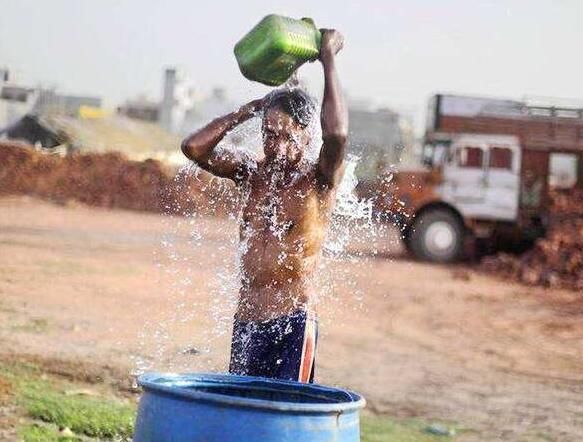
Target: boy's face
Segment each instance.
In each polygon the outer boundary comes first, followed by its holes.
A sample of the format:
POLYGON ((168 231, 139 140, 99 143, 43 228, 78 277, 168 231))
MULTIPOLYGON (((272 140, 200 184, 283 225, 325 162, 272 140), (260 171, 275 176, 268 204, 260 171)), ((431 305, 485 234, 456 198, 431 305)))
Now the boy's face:
POLYGON ((285 160, 292 163, 297 163, 302 157, 306 146, 309 142, 309 133, 306 129, 301 127, 289 114, 277 107, 272 107, 265 110, 262 125, 264 154, 268 158, 275 158, 285 160))

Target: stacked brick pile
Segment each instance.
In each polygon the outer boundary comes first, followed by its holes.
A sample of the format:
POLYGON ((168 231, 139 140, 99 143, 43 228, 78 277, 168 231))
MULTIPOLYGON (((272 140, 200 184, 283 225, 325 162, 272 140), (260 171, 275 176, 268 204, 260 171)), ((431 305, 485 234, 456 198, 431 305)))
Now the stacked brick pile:
POLYGON ((209 175, 203 172, 195 176, 189 173, 176 174, 156 160, 147 160, 142 162, 130 161, 120 153, 90 154, 76 154, 64 157, 43 154, 29 147, 14 144, 2 143, 0 147, 0 195, 23 194, 63 203, 70 201, 75 201, 94 206, 155 212, 188 214, 195 211, 221 215, 231 210, 236 202, 236 196, 232 187, 221 180, 211 180, 209 175))
POLYGON ((520 256, 501 254, 483 259, 481 267, 488 272, 504 275, 528 284, 555 287, 560 287, 582 291, 583 287, 583 189, 572 189, 552 192, 551 197, 552 202, 550 226, 546 236, 538 240, 533 248, 520 256))

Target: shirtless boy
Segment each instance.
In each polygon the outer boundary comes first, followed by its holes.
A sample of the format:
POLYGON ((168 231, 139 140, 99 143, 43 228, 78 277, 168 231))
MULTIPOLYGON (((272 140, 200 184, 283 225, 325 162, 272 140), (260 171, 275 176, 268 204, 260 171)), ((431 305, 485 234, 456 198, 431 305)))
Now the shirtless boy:
POLYGON ((239 225, 241 248, 241 283, 238 306, 235 315, 231 351, 230 372, 234 374, 313 382, 317 326, 312 300, 314 294, 313 277, 317 267, 337 187, 342 177, 348 126, 347 112, 335 69, 335 56, 343 48, 343 37, 336 30, 322 30, 322 44, 319 58, 323 67, 325 85, 321 111, 322 145, 317 162, 310 162, 304 157, 311 140, 308 127, 315 114, 315 105, 307 95, 298 89, 274 91, 262 99, 252 101, 234 112, 216 119, 184 140, 182 144, 182 153, 213 175, 233 180, 247 195, 239 225), (255 158, 230 149, 217 146, 229 131, 258 114, 262 117, 263 158, 255 158))

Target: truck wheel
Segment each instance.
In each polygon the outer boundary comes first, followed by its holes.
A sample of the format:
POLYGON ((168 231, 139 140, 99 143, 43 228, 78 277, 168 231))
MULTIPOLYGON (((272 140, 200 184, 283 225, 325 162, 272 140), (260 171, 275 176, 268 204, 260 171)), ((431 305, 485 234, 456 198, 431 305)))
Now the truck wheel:
POLYGON ((464 227, 458 218, 452 213, 446 210, 438 209, 434 209, 421 214, 415 221, 410 232, 410 246, 411 250, 416 257, 420 259, 435 262, 451 262, 460 258, 463 252, 464 244, 464 227))
POLYGON ((414 253, 412 249, 411 240, 412 233, 411 230, 413 229, 407 229, 406 231, 402 233, 401 238, 401 240, 402 244, 407 252, 407 253, 412 254, 414 253))

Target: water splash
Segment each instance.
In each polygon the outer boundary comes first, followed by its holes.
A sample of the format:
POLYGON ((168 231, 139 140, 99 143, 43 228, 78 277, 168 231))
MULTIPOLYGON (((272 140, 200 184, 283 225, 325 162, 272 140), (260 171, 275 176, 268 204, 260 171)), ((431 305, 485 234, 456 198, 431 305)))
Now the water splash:
MULTIPOLYGON (((152 307, 140 336, 134 359, 136 374, 151 370, 208 370, 225 369, 233 315, 238 299, 238 291, 243 277, 239 260, 247 246, 245 241, 239 242, 238 225, 242 207, 248 196, 247 189, 237 190, 225 180, 211 179, 192 164, 181 169, 177 174, 165 208, 169 215, 164 218, 165 232, 156 259, 160 277, 160 286, 168 289, 165 305, 152 307), (199 190, 197 197, 190 196, 193 182, 199 190)), ((316 301, 320 310, 325 309, 328 313, 348 303, 350 308, 358 309, 362 307, 364 295, 358 288, 354 272, 361 268, 362 274, 376 253, 378 241, 387 235, 386 224, 378 222, 374 215, 372 201, 359 198, 356 193, 358 182, 355 171, 359 161, 357 156, 349 155, 346 160, 344 176, 337 190, 336 199, 316 276, 318 291, 316 301), (338 295, 347 288, 351 295, 347 298, 338 295), (342 265, 350 261, 351 266, 342 265)), ((223 145, 236 146, 240 155, 256 155, 261 152, 262 141, 260 118, 254 118, 239 126, 223 141, 223 145)), ((309 127, 311 142, 306 154, 307 160, 312 164, 316 161, 321 145, 321 130, 318 118, 313 118, 309 127)), ((274 197, 264 209, 266 214, 272 218, 270 225, 275 236, 280 238, 288 227, 279 219, 278 208, 280 203, 274 197)), ((273 173, 271 185, 281 178, 279 173, 273 173)), ((299 87, 292 82, 285 87, 299 87)), ((287 256, 278 256, 284 263, 287 256)))
POLYGON ((335 205, 332 213, 328 236, 324 244, 324 251, 337 258, 341 258, 345 252, 350 240, 353 236, 353 230, 356 222, 364 223, 366 227, 372 229, 373 215, 373 208, 371 200, 359 199, 355 192, 358 181, 355 172, 359 157, 352 155, 348 155, 345 161, 345 169, 343 178, 338 188, 335 205))

